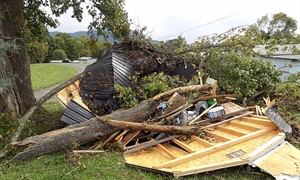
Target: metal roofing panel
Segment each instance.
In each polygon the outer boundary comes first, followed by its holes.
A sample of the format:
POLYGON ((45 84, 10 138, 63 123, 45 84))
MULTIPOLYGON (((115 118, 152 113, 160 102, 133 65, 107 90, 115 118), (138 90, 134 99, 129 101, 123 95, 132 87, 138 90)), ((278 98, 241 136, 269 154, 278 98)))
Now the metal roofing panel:
POLYGON ((62 121, 68 124, 74 124, 83 122, 88 120, 93 117, 95 117, 96 116, 89 111, 77 103, 75 101, 71 100, 68 105, 64 112, 62 117, 61 120, 62 121))

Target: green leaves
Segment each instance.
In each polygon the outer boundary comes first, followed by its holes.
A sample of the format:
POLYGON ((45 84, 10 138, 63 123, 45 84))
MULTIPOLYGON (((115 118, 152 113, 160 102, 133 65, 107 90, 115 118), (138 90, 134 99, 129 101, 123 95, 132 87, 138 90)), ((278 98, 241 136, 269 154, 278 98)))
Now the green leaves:
POLYGON ((114 98, 116 98, 119 102, 121 107, 124 108, 128 108, 132 107, 136 105, 140 102, 146 99, 153 97, 158 94, 177 87, 180 86, 179 79, 179 77, 177 76, 172 77, 163 73, 158 73, 154 73, 149 75, 150 76, 139 77, 139 73, 138 73, 130 78, 132 83, 132 87, 121 87, 120 85, 116 85, 114 88, 115 94, 114 98))

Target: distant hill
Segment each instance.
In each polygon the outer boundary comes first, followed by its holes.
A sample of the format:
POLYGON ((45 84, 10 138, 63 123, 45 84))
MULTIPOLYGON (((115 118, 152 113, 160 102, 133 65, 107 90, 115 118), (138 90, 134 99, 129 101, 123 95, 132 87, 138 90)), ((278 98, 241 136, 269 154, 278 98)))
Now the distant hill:
MULTIPOLYGON (((71 37, 79 37, 80 35, 84 35, 88 36, 87 31, 76 31, 78 32, 68 33, 71 37)), ((113 43, 114 41, 113 37, 112 37, 109 35, 107 39, 108 42, 113 43)), ((54 32, 49 32, 51 36, 55 36, 58 32, 59 34, 59 31, 52 31, 54 32)), ((157 43, 161 41, 155 40, 151 40, 151 43, 157 43)), ((98 39, 103 39, 104 41, 104 37, 103 36, 99 36, 98 39)))
MULTIPOLYGON (((71 37, 80 37, 78 36, 83 35, 88 36, 87 31, 76 31, 78 32, 68 33, 71 37)), ((108 42, 113 43, 114 40, 112 36, 111 38, 110 34, 107 39, 108 42)), ((52 36, 54 36, 58 33, 60 32, 58 31, 52 31, 54 32, 50 32, 48 33, 52 36)), ((98 39, 103 39, 104 41, 104 37, 102 36, 98 36, 98 39)))

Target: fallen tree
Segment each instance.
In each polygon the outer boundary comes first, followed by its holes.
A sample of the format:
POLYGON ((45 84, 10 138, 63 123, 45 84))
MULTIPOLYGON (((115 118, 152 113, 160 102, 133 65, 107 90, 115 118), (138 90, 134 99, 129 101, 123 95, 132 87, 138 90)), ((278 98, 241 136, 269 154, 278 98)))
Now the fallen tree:
MULTIPOLYGON (((18 120, 19 121, 19 125, 16 132, 13 134, 11 142, 12 144, 16 142, 17 141, 25 126, 28 119, 32 116, 35 111, 49 99, 60 91, 76 81, 81 79, 86 76, 90 76, 91 74, 88 72, 83 72, 79 74, 64 82, 56 87, 50 91, 45 95, 37 101, 35 103, 26 113, 25 115, 18 120)), ((0 158, 5 157, 11 150, 11 146, 8 144, 1 150, 0 157, 0 158)))
MULTIPOLYGON (((62 129, 57 130, 39 135, 26 138, 19 142, 13 142, 12 145, 17 146, 21 146, 30 145, 24 151, 17 154, 13 159, 21 160, 25 160, 58 151, 66 150, 70 148, 74 147, 74 144, 80 145, 85 144, 108 137, 122 128, 122 127, 108 125, 106 122, 102 121, 106 119, 117 121, 132 122, 142 122, 148 119, 155 110, 162 100, 172 95, 174 92, 183 93, 197 90, 205 93, 209 93, 211 89, 211 85, 192 85, 194 86, 181 87, 162 93, 154 97, 144 101, 132 108, 125 110, 120 110, 104 116, 92 118, 82 123, 69 126, 62 129)), ((172 134, 172 130, 168 133, 172 134)), ((193 134, 197 134, 197 131, 193 134)), ((191 132, 187 133, 191 135, 191 132)))

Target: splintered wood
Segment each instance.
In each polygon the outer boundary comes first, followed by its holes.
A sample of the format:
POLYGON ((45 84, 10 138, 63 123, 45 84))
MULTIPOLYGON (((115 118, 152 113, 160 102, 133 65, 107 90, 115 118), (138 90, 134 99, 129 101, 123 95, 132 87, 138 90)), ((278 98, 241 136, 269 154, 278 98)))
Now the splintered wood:
POLYGON ((76 82, 70 85, 56 94, 56 97, 59 101, 64 107, 67 107, 68 103, 72 100, 73 100, 88 110, 89 110, 87 106, 83 103, 81 98, 79 94, 80 90, 79 85, 79 81, 76 81, 76 82))

